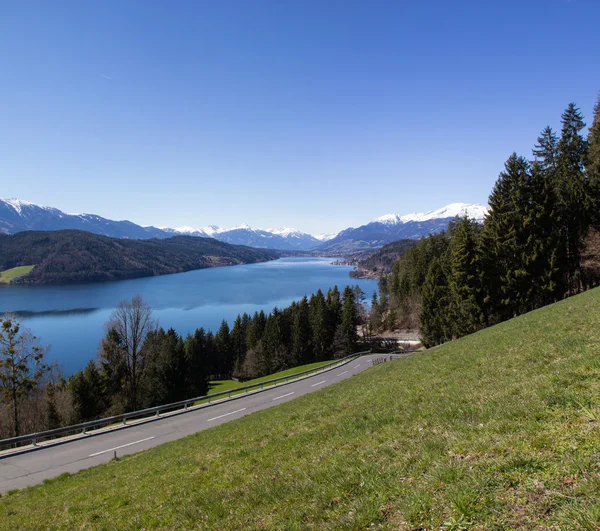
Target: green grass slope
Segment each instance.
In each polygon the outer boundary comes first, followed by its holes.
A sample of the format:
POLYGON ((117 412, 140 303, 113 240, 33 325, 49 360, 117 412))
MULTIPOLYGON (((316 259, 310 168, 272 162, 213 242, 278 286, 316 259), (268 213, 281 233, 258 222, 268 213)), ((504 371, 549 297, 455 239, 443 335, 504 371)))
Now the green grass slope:
POLYGON ((210 388, 208 394, 211 395, 227 391, 232 391, 252 385, 259 384, 267 381, 292 375, 309 370, 316 369, 335 360, 329 360, 327 361, 321 361, 296 367, 244 382, 240 382, 233 380, 215 380, 210 382, 210 388))
POLYGON ((37 528, 166 529, 440 529, 588 529, 600 527, 600 345, 600 293, 597 289, 424 353, 377 366, 341 384, 157 448, 0 498, 0 525, 5 529, 37 528))
POLYGON ((33 265, 26 265, 12 268, 4 271, 0 271, 0 283, 5 283, 7 284, 11 282, 11 280, 24 276, 30 273, 35 266, 33 265))

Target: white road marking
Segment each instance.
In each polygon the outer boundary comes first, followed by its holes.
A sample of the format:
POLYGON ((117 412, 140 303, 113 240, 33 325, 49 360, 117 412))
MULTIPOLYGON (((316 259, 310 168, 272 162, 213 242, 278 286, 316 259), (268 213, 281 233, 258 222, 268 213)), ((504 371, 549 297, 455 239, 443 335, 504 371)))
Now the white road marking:
POLYGON ((246 410, 246 408, 241 408, 241 409, 228 413, 206 420, 208 422, 222 418, 233 414, 238 413, 242 411, 246 410))
POLYGON ((109 449, 92 454, 89 455, 89 457, 93 457, 99 455, 119 449, 144 442, 155 438, 154 436, 133 442, 119 446, 109 449))
POLYGON ((340 376, 347 373, 349 371, 345 371, 339 374, 337 375, 340 376))
POLYGON ((357 364, 357 365, 352 368, 358 368, 360 365, 361 364, 357 364))
POLYGON ((322 380, 324 381, 321 381, 310 386, 313 387, 314 387, 322 384, 326 382, 326 380, 322 380))
POLYGON ((285 394, 281 396, 274 398, 273 401, 277 400, 290 396, 294 394, 294 392, 290 392, 290 393, 285 394))

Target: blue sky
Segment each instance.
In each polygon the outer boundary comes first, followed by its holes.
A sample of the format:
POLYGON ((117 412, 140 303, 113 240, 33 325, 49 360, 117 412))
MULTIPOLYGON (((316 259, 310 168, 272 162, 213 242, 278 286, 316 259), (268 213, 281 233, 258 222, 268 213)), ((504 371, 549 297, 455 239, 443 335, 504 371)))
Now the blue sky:
POLYGON ((589 124, 600 83, 598 24, 600 4, 597 0, 441 1, 408 2, 371 0, 109 1, 36 1, 3 1, 0 18, 0 196, 20 198, 72 212, 88 212, 139 223, 170 226, 247 223, 254 227, 291 226, 310 232, 334 232, 390 212, 427 211, 452 202, 484 203, 504 162, 513 150, 529 156, 537 135, 547 123, 559 128, 560 114, 571 100, 579 104, 589 124))

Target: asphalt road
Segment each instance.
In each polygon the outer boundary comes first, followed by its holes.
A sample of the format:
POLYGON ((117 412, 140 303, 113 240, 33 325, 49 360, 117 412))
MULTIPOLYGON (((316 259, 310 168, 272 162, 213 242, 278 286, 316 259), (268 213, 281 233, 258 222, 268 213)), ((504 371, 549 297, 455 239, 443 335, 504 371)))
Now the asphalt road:
POLYGON ((137 452, 171 441, 282 403, 344 380, 372 366, 373 360, 385 355, 370 355, 361 357, 342 366, 325 372, 241 398, 190 411, 179 415, 161 418, 154 421, 96 435, 82 436, 65 443, 43 447, 29 452, 0 458, 0 492, 23 488, 57 476, 66 472, 73 473, 111 460, 115 455, 120 456, 137 452))

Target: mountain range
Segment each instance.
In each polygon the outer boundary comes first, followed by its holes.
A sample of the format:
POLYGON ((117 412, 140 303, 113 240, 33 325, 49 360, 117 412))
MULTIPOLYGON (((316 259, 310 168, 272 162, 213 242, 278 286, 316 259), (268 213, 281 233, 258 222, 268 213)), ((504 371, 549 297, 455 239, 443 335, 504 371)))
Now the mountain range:
POLYGON ((22 200, 0 198, 0 233, 11 234, 27 231, 81 230, 104 236, 127 239, 169 238, 176 235, 184 235, 214 239, 231 244, 290 251, 317 251, 323 253, 338 253, 345 254, 368 249, 375 249, 393 241, 404 239, 418 239, 428 234, 444 230, 451 219, 458 215, 466 215, 482 222, 487 210, 485 206, 461 203, 454 203, 435 211, 403 215, 389 214, 356 228, 348 228, 335 235, 325 235, 314 236, 292 228, 268 229, 254 229, 245 224, 230 228, 223 228, 213 225, 201 228, 185 226, 176 228, 141 226, 126 220, 116 221, 92 214, 67 214, 55 208, 41 206, 22 200))

